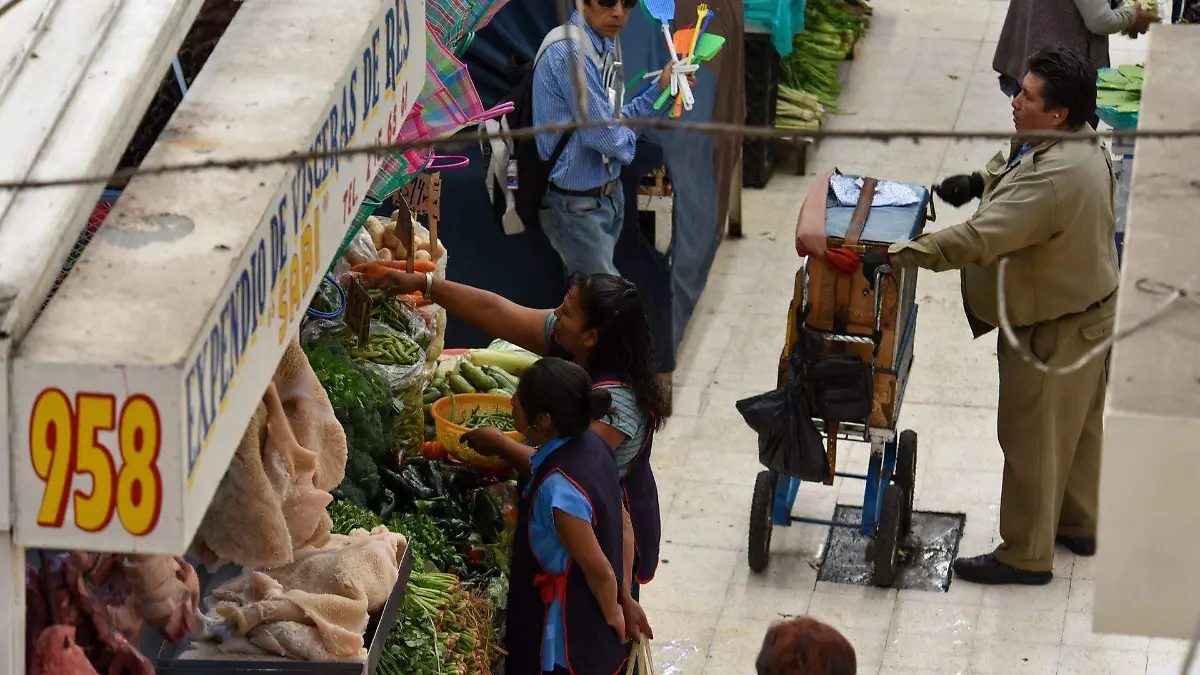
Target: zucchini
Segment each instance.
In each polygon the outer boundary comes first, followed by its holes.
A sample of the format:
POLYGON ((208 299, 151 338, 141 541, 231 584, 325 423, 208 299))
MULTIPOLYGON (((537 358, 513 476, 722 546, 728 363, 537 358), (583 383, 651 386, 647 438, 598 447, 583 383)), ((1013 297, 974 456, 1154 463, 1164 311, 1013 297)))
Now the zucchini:
POLYGON ((498 383, 491 377, 483 372, 480 368, 469 362, 464 360, 461 364, 460 371, 460 376, 466 379, 477 391, 484 392, 499 387, 498 383))
POLYGON ((515 393, 506 389, 500 388, 496 388, 485 392, 490 395, 496 395, 501 396, 510 397, 515 393))
POLYGON ((454 394, 464 394, 475 393, 475 390, 472 386, 463 376, 456 374, 452 374, 447 379, 447 383, 454 394))
POLYGON ((423 396, 423 404, 432 404, 444 396, 439 389, 430 387, 423 396))
POLYGON ((514 392, 519 385, 519 378, 496 366, 489 365, 483 367, 484 372, 492 376, 502 387, 507 388, 511 387, 514 392))

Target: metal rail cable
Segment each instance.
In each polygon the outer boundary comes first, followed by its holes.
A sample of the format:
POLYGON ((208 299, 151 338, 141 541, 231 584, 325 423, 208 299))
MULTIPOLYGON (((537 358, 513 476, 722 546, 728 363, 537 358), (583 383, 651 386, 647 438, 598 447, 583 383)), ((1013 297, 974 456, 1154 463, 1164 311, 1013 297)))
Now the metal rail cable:
MULTIPOLYGON (((382 144, 367 144, 330 150, 307 150, 257 157, 244 157, 122 169, 108 173, 37 179, 0 181, 0 190, 18 190, 94 184, 123 185, 134 177, 213 170, 245 170, 274 165, 290 164, 334 158, 370 155, 385 155, 416 149, 465 147, 494 139, 527 140, 539 134, 616 126, 637 129, 688 131, 712 135, 756 138, 809 140, 850 139, 878 141, 909 140, 918 143, 922 140, 1011 140, 1015 138, 1031 141, 1056 140, 1062 142, 1098 143, 1106 139, 1121 140, 1151 139, 1156 140, 1181 139, 1200 139, 1200 129, 1100 131, 1084 135, 1059 131, 1030 131, 1026 132, 896 129, 828 130, 802 131, 722 123, 659 119, 622 119, 618 120, 594 120, 544 125, 490 133, 481 126, 476 131, 382 144)), ((1191 184, 1200 187, 1199 178, 1191 184)))

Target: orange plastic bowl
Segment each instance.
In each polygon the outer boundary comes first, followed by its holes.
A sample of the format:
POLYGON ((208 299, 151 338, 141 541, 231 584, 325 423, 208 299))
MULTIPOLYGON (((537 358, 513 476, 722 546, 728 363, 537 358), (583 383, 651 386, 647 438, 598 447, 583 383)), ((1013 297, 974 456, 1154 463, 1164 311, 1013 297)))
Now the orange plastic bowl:
MULTIPOLYGON (((475 452, 461 438, 469 429, 460 424, 477 410, 484 412, 505 412, 512 414, 511 397, 493 394, 462 394, 442 398, 433 403, 431 407, 438 439, 449 454, 468 465, 485 468, 496 468, 507 467, 507 463, 501 458, 485 457, 475 452)), ((517 431, 503 432, 506 437, 524 443, 524 437, 517 431)))

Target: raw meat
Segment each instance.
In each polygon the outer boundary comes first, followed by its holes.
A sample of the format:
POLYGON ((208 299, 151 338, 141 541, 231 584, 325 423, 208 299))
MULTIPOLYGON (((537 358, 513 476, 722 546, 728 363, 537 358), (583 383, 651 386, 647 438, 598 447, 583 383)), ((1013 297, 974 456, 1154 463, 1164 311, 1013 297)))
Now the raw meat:
POLYGON ((266 473, 262 456, 267 434, 267 408, 261 402, 252 417, 232 460, 211 501, 191 546, 191 553, 203 564, 212 569, 232 561, 245 567, 269 567, 287 564, 292 558, 291 542, 279 498, 266 473))
POLYGON ((275 384, 271 382, 264 397, 268 413, 268 443, 264 454, 268 476, 273 485, 278 486, 285 521, 294 551, 309 546, 322 546, 328 539, 333 522, 325 509, 332 500, 330 493, 316 488, 313 482, 317 467, 317 454, 301 446, 297 441, 285 412, 275 384))
POLYGON ((173 557, 143 556, 140 562, 147 569, 166 569, 172 577, 151 580, 152 587, 136 587, 126 576, 125 556, 117 554, 99 554, 77 551, 41 556, 41 569, 27 571, 27 664, 29 672, 49 675, 100 672, 109 675, 154 675, 153 665, 131 644, 138 640, 144 621, 138 610, 138 606, 154 606, 138 595, 150 592, 150 598, 160 598, 159 602, 175 606, 184 605, 184 613, 193 616, 198 589, 192 590, 184 580, 195 579, 194 571, 185 561, 173 557))
POLYGON ((211 569, 232 562, 247 568, 273 568, 291 564, 297 551, 306 546, 322 546, 328 539, 332 523, 325 509, 332 498, 328 492, 344 478, 347 439, 327 397, 297 341, 293 341, 288 347, 262 400, 249 424, 191 546, 191 553, 211 569))
POLYGON ((277 369, 273 380, 295 437, 299 444, 317 454, 317 466, 313 481, 317 489, 330 491, 343 481, 347 456, 347 441, 342 425, 338 422, 328 396, 308 361, 298 341, 294 340, 286 350, 277 369))
MULTIPOLYGON (((98 555, 77 551, 67 555, 65 570, 68 585, 73 590, 84 613, 88 618, 101 644, 93 644, 88 653, 91 663, 106 671, 110 675, 154 675, 154 667, 114 626, 107 602, 95 590, 88 575, 102 566, 109 570, 113 559, 120 559, 111 553, 98 555)), ((115 588, 111 599, 125 605, 129 598, 129 587, 121 583, 122 588, 115 588)), ((130 635, 129 638, 137 639, 137 635, 130 635)))
POLYGON ((301 659, 363 659, 366 655, 363 636, 371 612, 382 608, 398 580, 400 559, 407 544, 403 536, 381 526, 370 532, 356 530, 348 536, 333 535, 323 548, 305 548, 298 552, 296 563, 280 568, 245 572, 214 590, 201 625, 204 636, 221 643, 221 650, 246 654, 247 645, 263 654, 301 659))
POLYGON ((135 611, 171 642, 178 642, 191 630, 198 607, 200 593, 199 582, 195 569, 181 557, 157 555, 131 555, 124 561, 124 571, 135 599, 135 611))
POLYGON ((84 652, 75 642, 75 626, 56 625, 44 628, 36 641, 32 656, 31 675, 99 675, 88 659, 84 652))

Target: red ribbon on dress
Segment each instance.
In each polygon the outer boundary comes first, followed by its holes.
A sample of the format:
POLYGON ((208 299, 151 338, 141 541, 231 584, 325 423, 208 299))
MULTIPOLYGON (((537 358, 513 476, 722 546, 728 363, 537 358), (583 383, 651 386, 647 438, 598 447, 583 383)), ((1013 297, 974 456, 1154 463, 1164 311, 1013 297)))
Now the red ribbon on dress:
POLYGON ((565 599, 567 583, 567 574, 539 574, 535 576, 534 583, 535 587, 539 589, 541 598, 544 603, 548 605, 556 598, 565 604, 565 599))

